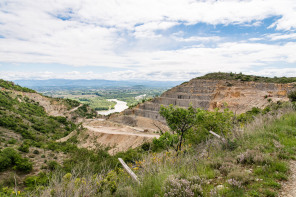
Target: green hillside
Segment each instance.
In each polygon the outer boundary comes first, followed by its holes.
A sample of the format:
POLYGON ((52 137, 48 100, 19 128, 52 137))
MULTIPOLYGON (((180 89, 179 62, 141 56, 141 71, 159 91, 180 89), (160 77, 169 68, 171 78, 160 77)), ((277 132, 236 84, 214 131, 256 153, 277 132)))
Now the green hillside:
MULTIPOLYGON (((0 185, 7 181, 6 178, 11 178, 10 175, 16 173, 16 176, 21 180, 28 174, 35 173, 43 169, 48 169, 50 165, 62 163, 67 156, 66 154, 61 154, 77 149, 75 143, 77 140, 75 136, 66 143, 57 143, 56 140, 66 136, 74 131, 78 133, 82 131, 82 127, 62 116, 51 116, 46 113, 45 109, 36 102, 28 97, 15 93, 14 90, 29 93, 35 93, 35 91, 30 89, 21 87, 13 84, 12 82, 7 82, 1 79, 1 87, 5 88, 0 91, 0 181, 0 185)), ((92 117, 96 113, 84 104, 72 113, 74 119, 78 117, 92 117)), ((80 106, 79 102, 67 99, 52 99, 52 102, 56 102, 67 107, 69 109, 80 106)))
POLYGON ((13 83, 13 82, 6 81, 2 79, 0 79, 0 87, 11 90, 14 90, 24 92, 29 92, 34 93, 37 92, 33 90, 25 87, 22 87, 13 83))

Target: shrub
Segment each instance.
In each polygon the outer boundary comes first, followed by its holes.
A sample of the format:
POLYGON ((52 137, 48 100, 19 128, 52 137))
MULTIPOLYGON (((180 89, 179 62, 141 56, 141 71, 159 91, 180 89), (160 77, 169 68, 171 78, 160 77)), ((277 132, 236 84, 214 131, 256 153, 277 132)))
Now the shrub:
POLYGON ((233 179, 228 179, 227 182, 231 187, 236 188, 241 188, 242 186, 242 185, 241 181, 239 181, 235 179, 231 178, 233 179))
POLYGON ((9 168, 10 164, 11 166, 11 162, 10 158, 6 157, 8 156, 0 155, 0 171, 4 171, 5 169, 9 168))
POLYGON ((104 179, 99 182, 99 186, 100 186, 99 192, 101 192, 101 193, 106 190, 109 190, 111 194, 114 194, 117 190, 117 184, 118 180, 119 180, 116 172, 112 170, 113 171, 108 172, 108 173, 104 178, 104 179))
POLYGON ((47 165, 48 165, 48 169, 53 170, 57 169, 59 166, 59 164, 55 161, 49 161, 47 165))
POLYGON ((149 151, 151 148, 151 143, 147 142, 143 143, 141 146, 142 150, 147 151, 149 151))
POLYGON ((29 172, 31 171, 33 166, 31 162, 26 158, 23 158, 19 160, 16 162, 16 169, 23 172, 29 172))
POLYGON ((246 152, 242 153, 241 154, 237 156, 237 162, 243 164, 256 164, 263 165, 269 163, 269 159, 267 155, 265 155, 258 151, 254 150, 247 150, 246 152))
POLYGON ((296 91, 293 91, 288 94, 288 98, 290 99, 290 101, 295 102, 296 102, 296 91))
POLYGON ((36 176, 29 176, 25 178, 24 183, 25 186, 30 188, 34 188, 34 186, 39 185, 47 185, 49 181, 49 179, 45 172, 41 172, 36 176))
POLYGON ((218 168, 221 174, 226 175, 227 175, 232 171, 235 169, 235 165, 233 163, 227 162, 223 162, 219 168, 218 168))
POLYGON ((152 149, 153 151, 162 150, 166 149, 167 151, 170 147, 174 147, 174 146, 178 141, 178 136, 175 134, 171 134, 168 132, 163 133, 158 139, 153 139, 153 145, 152 149))
POLYGON ((203 194, 203 191, 201 185, 202 180, 197 176, 193 177, 192 177, 189 179, 181 178, 180 176, 176 176, 172 175, 168 177, 165 183, 165 192, 164 196, 167 197, 179 197, 180 195, 185 197, 198 196, 203 194))
POLYGON ((34 154, 39 154, 39 151, 38 150, 34 150, 33 153, 34 154))
POLYGON ((14 144, 18 141, 15 139, 10 139, 9 141, 8 139, 8 144, 14 144))
POLYGON ((238 168, 235 169, 229 173, 227 177, 228 177, 231 183, 227 182, 231 185, 235 187, 239 187, 239 185, 246 184, 250 182, 251 180, 252 182, 252 176, 251 178, 250 173, 242 169, 238 168))
POLYGON ((222 145, 222 149, 224 150, 228 150, 232 151, 236 149, 238 146, 238 144, 236 140, 235 139, 231 139, 227 138, 226 140, 222 145))
POLYGON ((3 151, 0 155, 0 170, 2 171, 7 169, 10 167, 16 166, 16 169, 23 172, 30 172, 32 169, 32 163, 26 158, 22 158, 20 154, 15 150, 11 148, 7 148, 3 150, 3 151))
POLYGON ((18 149, 19 151, 27 153, 29 152, 29 145, 25 144, 22 144, 18 149))

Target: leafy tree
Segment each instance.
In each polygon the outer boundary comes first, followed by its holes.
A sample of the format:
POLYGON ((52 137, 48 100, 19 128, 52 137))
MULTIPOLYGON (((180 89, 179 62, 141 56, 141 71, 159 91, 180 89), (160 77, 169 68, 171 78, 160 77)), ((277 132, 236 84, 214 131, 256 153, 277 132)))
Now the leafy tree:
POLYGON ((159 114, 165 118, 168 125, 172 131, 177 133, 178 137, 178 142, 177 146, 176 151, 180 151, 183 143, 185 139, 185 135, 198 123, 198 121, 202 120, 204 115, 204 111, 199 109, 195 109, 191 106, 187 109, 179 107, 173 107, 173 105, 168 106, 170 107, 165 107, 161 106, 159 114))

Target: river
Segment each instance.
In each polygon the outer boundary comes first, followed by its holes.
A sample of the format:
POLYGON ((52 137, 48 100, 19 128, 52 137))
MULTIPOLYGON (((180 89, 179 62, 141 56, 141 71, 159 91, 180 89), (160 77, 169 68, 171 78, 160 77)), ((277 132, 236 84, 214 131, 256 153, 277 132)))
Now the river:
POLYGON ((113 107, 115 108, 110 110, 104 111, 97 111, 98 114, 104 115, 108 115, 112 113, 119 112, 121 112, 128 108, 127 104, 126 102, 115 99, 108 99, 108 101, 115 101, 116 103, 115 107, 113 107))

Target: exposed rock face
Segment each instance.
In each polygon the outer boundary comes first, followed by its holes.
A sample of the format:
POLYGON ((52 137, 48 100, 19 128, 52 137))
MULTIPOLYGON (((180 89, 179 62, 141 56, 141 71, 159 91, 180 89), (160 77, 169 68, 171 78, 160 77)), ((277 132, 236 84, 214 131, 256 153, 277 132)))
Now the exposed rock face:
POLYGON ((263 108, 269 104, 269 102, 288 101, 287 94, 295 88, 296 83, 284 84, 267 83, 247 82, 236 81, 216 80, 212 80, 192 79, 190 82, 186 82, 167 91, 159 97, 147 102, 140 104, 132 109, 124 110, 124 115, 133 115, 145 117, 157 120, 164 121, 158 112, 161 105, 166 106, 171 104, 183 107, 187 107, 191 105, 195 108, 200 108, 210 110, 217 108, 223 109, 227 106, 231 110, 237 113, 243 113, 255 107, 263 108))

